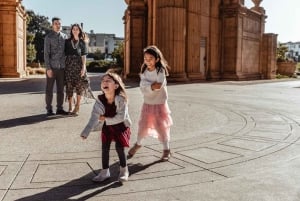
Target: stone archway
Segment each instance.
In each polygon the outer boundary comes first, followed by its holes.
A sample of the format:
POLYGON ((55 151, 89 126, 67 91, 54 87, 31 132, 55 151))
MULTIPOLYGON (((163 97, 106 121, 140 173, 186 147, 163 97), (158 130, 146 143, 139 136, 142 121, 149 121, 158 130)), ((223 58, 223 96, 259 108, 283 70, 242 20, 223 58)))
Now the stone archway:
MULTIPOLYGON (((251 79, 274 78, 276 70, 276 54, 277 34, 264 34, 265 17, 265 10, 259 6, 262 0, 253 0, 254 7, 249 9, 244 6, 244 0, 172 0, 124 0, 128 6, 124 14, 125 34, 125 55, 124 77, 138 77, 139 68, 143 60, 142 49, 148 45, 155 44, 162 50, 172 69, 170 73, 170 80, 180 81, 199 80, 246 80, 251 79)), ((25 13, 20 0, 1 0, 0 5, 0 77, 20 77, 25 74, 26 56, 26 43, 25 13)))

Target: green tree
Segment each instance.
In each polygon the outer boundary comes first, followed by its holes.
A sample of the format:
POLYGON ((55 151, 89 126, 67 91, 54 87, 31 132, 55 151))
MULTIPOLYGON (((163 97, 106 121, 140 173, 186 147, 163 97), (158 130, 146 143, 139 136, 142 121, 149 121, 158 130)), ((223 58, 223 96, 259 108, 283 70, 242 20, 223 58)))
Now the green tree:
POLYGON ((286 54, 288 51, 288 47, 284 46, 284 45, 279 43, 277 49, 277 61, 280 62, 284 61, 288 58, 286 58, 286 54))
POLYGON ((27 49, 26 52, 27 56, 26 54, 27 61, 32 62, 36 59, 36 54, 37 52, 34 45, 33 44, 34 38, 35 38, 34 34, 28 33, 27 34, 27 38, 26 43, 27 41, 26 48, 27 49))
POLYGON ((104 59, 104 55, 101 51, 100 49, 96 49, 96 51, 94 53, 94 60, 97 60, 104 59))
POLYGON ((116 59, 116 62, 119 67, 123 68, 124 64, 124 42, 122 42, 118 41, 117 46, 112 53, 112 58, 116 59))
MULTIPOLYGON (((30 10, 28 10, 27 13, 27 35, 33 35, 34 37, 32 44, 34 45, 36 52, 36 60, 40 62, 43 62, 44 60, 44 39, 45 35, 49 32, 51 28, 51 24, 48 20, 48 17, 47 17, 40 15, 35 14, 34 11, 30 10)), ((29 45, 28 42, 27 45, 29 45)), ((28 36, 27 39, 28 41, 28 36)))

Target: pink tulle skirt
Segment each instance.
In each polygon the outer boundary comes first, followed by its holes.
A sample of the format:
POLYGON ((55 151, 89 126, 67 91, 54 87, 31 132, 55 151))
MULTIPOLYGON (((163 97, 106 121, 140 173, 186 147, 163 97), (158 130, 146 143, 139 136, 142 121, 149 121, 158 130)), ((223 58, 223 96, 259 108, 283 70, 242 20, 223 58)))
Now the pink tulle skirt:
POLYGON ((173 123, 172 119, 170 115, 171 112, 167 103, 163 104, 152 105, 144 103, 142 107, 141 113, 140 115, 138 133, 139 137, 146 138, 144 137, 151 136, 157 138, 162 142, 169 141, 170 139, 170 128, 173 123))

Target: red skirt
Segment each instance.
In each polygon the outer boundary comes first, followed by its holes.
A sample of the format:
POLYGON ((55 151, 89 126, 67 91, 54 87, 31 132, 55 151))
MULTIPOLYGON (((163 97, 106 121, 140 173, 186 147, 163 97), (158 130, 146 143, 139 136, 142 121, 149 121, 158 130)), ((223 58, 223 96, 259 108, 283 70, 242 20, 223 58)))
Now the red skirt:
POLYGON ((129 147, 129 143, 131 132, 130 128, 125 126, 123 122, 121 122, 121 123, 113 125, 106 125, 105 122, 102 129, 101 138, 102 142, 105 143, 109 141, 114 141, 119 143, 123 146, 125 147, 129 147))

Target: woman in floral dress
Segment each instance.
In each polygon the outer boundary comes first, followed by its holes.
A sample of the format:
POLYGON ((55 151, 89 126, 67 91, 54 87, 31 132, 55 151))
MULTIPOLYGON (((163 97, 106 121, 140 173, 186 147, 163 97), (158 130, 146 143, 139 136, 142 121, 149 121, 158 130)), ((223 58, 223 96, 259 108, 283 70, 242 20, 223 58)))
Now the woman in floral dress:
POLYGON ((93 97, 90 87, 86 72, 86 62, 87 48, 87 44, 88 40, 85 34, 82 30, 79 24, 73 24, 71 27, 70 38, 65 41, 65 45, 66 65, 65 70, 66 92, 66 97, 69 103, 69 113, 73 115, 78 115, 80 104, 81 98, 83 94, 89 97, 93 97), (73 96, 73 92, 76 92, 76 97, 75 106, 73 109, 72 106, 73 96))

